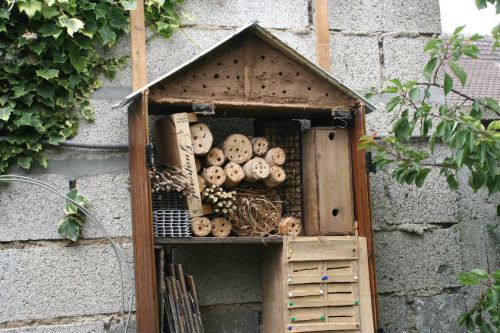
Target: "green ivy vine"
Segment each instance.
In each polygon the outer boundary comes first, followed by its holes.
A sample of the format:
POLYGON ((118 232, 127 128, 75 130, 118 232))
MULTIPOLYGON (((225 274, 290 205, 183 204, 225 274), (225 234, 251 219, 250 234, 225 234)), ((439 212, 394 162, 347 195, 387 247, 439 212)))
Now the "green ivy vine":
MULTIPOLYGON (((48 163, 42 142, 47 141, 51 144, 56 145, 77 135, 79 121, 81 117, 90 122, 94 120, 94 112, 89 101, 92 94, 101 84, 98 78, 102 74, 112 79, 117 69, 127 63, 127 58, 114 56, 110 51, 119 37, 129 32, 129 11, 136 8, 136 1, 120 0, 7 0, 0 5, 0 175, 16 164, 28 170, 35 162, 46 168, 48 163)), ((181 21, 177 6, 184 0, 145 0, 146 24, 154 31, 165 37, 170 37, 181 21)))

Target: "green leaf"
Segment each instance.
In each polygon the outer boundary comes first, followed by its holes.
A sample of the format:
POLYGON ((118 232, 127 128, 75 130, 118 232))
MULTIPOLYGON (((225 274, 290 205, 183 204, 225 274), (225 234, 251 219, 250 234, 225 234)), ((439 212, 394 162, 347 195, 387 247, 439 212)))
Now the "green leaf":
POLYGON ((453 79, 446 73, 445 72, 444 85, 444 91, 445 97, 453 88, 453 79))
POLYGON ((480 326, 480 332, 483 333, 496 333, 491 329, 490 325, 485 322, 483 322, 480 326))
POLYGON ((411 89, 409 93, 409 94, 411 101, 415 102, 418 101, 420 94, 420 88, 416 87, 412 89, 411 89))
POLYGON ((87 200, 84 196, 79 194, 77 189, 75 188, 68 192, 66 196, 73 200, 77 203, 82 206, 85 206, 87 202, 87 200))
POLYGON ((80 20, 76 18, 69 18, 65 15, 61 15, 58 20, 60 25, 65 28, 67 29, 67 33, 71 36, 76 32, 84 28, 84 23, 80 20))
POLYGON ((459 80, 463 87, 465 84, 467 79, 467 75, 465 71, 462 66, 453 61, 450 61, 448 64, 450 68, 454 74, 459 80))
POLYGON ((109 45, 109 46, 113 45, 117 37, 115 32, 111 29, 108 27, 104 26, 100 28, 99 28, 98 32, 102 39, 103 43, 103 45, 109 45))
POLYGON ((460 273, 459 275, 459 279, 460 283, 466 286, 468 286, 479 285, 480 281, 480 277, 476 276, 478 275, 473 274, 466 272, 468 273, 460 273))
POLYGON ((386 111, 389 112, 393 111, 396 106, 401 102, 401 100, 400 96, 396 96, 392 98, 391 99, 387 104, 386 107, 386 111))
POLYGON ((78 213, 78 209, 76 205, 72 203, 67 203, 64 209, 64 213, 67 215, 74 215, 78 213))
POLYGON ((40 70, 36 70, 36 72, 37 76, 41 77, 47 80, 58 77, 59 73, 59 70, 53 69, 38 69, 40 70))
POLYGON ((485 279, 489 277, 488 273, 485 270, 478 268, 470 270, 470 273, 479 277, 485 279))
POLYGON ((499 105, 497 101, 495 99, 491 98, 485 98, 485 101, 488 107, 494 111, 497 112, 499 111, 499 105))
POLYGON ((460 33, 465 27, 465 25, 463 25, 458 27, 454 30, 453 35, 456 35, 460 33))
POLYGON ((11 107, 3 107, 5 108, 0 108, 0 120, 4 121, 8 121, 12 112, 13 112, 13 108, 11 107))
POLYGON ((74 242, 78 240, 80 233, 81 225, 77 218, 70 216, 60 221, 58 225, 58 230, 59 234, 68 239, 69 239, 74 242))
POLYGON ((469 184, 471 187, 475 192, 481 188, 484 185, 485 181, 485 176, 483 172, 479 171, 472 171, 472 172, 469 178, 469 184))
POLYGON ((121 4, 124 9, 129 11, 134 10, 137 8, 137 5, 135 0, 121 0, 121 4))
POLYGON ((95 121, 95 115, 94 110, 90 104, 91 103, 85 103, 81 110, 81 113, 84 118, 88 121, 91 122, 95 121))
POLYGON ((458 189, 459 185, 455 177, 451 174, 447 176, 447 182, 450 188, 454 190, 458 189))
POLYGON ((23 168, 27 170, 30 169, 32 161, 32 157, 21 157, 17 159, 18 166, 19 165, 23 168))
POLYGON ((493 121, 488 125, 487 130, 490 131, 496 131, 500 130, 500 120, 495 120, 497 121, 493 121))
POLYGON ((424 77, 428 80, 426 81, 431 81, 432 76, 437 63, 437 57, 432 57, 429 61, 425 66, 423 71, 424 77))
POLYGON ((478 120, 480 120, 482 117, 482 109, 480 104, 476 99, 473 103, 472 108, 470 114, 470 116, 478 120))
POLYGON ((26 0, 22 1, 18 1, 17 4, 18 8, 20 12, 25 12, 28 17, 31 18, 38 12, 42 11, 42 2, 38 0, 26 0))
POLYGON ((403 116, 399 119, 398 119, 394 126, 394 133, 397 139, 402 140, 408 140, 411 135, 411 127, 407 117, 403 116))
POLYGON ((424 48, 424 52, 428 52, 431 51, 436 52, 436 51, 441 43, 441 40, 437 39, 430 39, 426 44, 424 48))
POLYGON ((418 188, 421 188, 425 180, 429 173, 430 173, 431 169, 427 168, 420 170, 415 178, 415 183, 418 188))

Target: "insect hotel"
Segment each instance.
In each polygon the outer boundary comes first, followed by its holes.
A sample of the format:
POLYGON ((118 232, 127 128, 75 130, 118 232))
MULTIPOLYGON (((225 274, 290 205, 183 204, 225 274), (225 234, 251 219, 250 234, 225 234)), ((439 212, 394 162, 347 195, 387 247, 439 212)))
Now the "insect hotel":
POLYGON ((370 217, 369 191, 364 152, 357 149, 357 141, 364 132, 364 114, 374 109, 371 104, 316 65, 309 61, 257 24, 251 23, 202 54, 130 95, 120 105, 129 104, 130 164, 136 280, 137 314, 139 325, 157 327, 163 332, 203 332, 198 300, 204 290, 196 290, 196 279, 177 262, 172 262, 171 249, 208 244, 243 244, 264 246, 264 255, 262 268, 263 328, 264 333, 291 332, 374 332, 377 319, 372 233, 370 217))

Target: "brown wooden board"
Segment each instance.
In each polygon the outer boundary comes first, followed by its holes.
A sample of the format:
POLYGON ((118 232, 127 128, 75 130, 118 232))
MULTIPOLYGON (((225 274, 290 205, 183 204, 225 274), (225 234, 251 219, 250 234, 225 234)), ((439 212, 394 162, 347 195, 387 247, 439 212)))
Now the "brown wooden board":
POLYGON ((303 144, 304 219, 304 227, 305 235, 344 235, 353 234, 354 228, 354 217, 351 163, 349 140, 349 131, 323 127, 316 127, 304 133, 303 144))
POLYGON ((265 333, 284 332, 285 330, 285 311, 284 296, 286 291, 285 284, 285 264, 283 254, 283 247, 279 245, 266 246, 264 255, 264 259, 262 267, 262 292, 263 300, 262 304, 263 310, 263 327, 265 333))
POLYGON ((166 80, 157 84, 151 88, 151 102, 160 103, 174 99, 191 103, 216 103, 220 105, 240 105, 240 109, 247 103, 255 103, 264 106, 269 104, 280 105, 300 105, 306 108, 335 108, 342 107, 345 112, 355 105, 355 100, 330 84, 325 83, 324 79, 305 66, 293 60, 281 51, 265 42, 259 37, 252 34, 243 34, 223 47, 216 49, 174 74, 166 80))
POLYGON ((203 210, 199 188, 197 172, 196 173, 195 159, 192 147, 189 123, 189 118, 187 113, 180 113, 169 116, 160 118, 155 123, 155 133, 158 162, 178 167, 183 171, 185 175, 191 179, 193 194, 186 198, 187 206, 191 217, 203 216, 203 210))

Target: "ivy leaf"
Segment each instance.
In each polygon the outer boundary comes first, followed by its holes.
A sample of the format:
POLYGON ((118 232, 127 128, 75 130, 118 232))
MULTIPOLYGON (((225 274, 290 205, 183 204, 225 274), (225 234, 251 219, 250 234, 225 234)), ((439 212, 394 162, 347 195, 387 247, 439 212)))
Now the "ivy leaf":
POLYGON ((67 193, 67 197, 77 202, 79 205, 84 206, 86 205, 87 201, 84 196, 83 196, 79 194, 77 189, 75 188, 69 192, 67 193))
POLYGON ((485 180, 485 176, 483 172, 479 171, 472 171, 472 172, 469 178, 469 184, 472 189, 476 192, 484 185, 485 180))
POLYGON ((437 57, 434 57, 429 60, 429 61, 425 66, 423 71, 424 77, 428 80, 426 81, 431 81, 431 78, 437 63, 437 57))
POLYGON ((17 2, 18 8, 20 12, 25 12, 28 17, 31 18, 38 12, 42 11, 42 2, 38 0, 25 0, 22 2, 17 2))
POLYGON ((81 111, 82 116, 88 121, 91 122, 95 121, 95 115, 94 110, 90 104, 91 103, 85 103, 81 111))
POLYGON ((458 189, 459 185, 455 177, 451 174, 447 176, 447 182, 450 188, 454 190, 458 189))
POLYGON ((135 0, 122 0, 121 3, 121 4, 124 9, 129 11, 134 10, 137 8, 137 4, 135 0))
POLYGON ((38 163, 44 168, 46 169, 48 166, 48 157, 46 155, 42 154, 37 154, 36 158, 38 163))
POLYGON ((452 90, 453 86, 453 79, 446 73, 445 72, 444 85, 444 92, 445 96, 452 90))
POLYGON ((81 225, 77 218, 70 216, 60 221, 58 225, 58 230, 59 234, 68 239, 69 239, 74 242, 78 240, 80 233, 81 225))
POLYGON ((13 112, 13 108, 11 107, 3 107, 5 108, 0 108, 0 120, 4 121, 8 121, 12 112, 13 112))
POLYGON ((105 45, 109 45, 109 46, 113 45, 116 39, 116 34, 113 30, 106 26, 102 26, 104 27, 99 28, 98 32, 102 39, 103 44, 105 45))
POLYGON ((59 70, 53 69, 38 69, 40 70, 36 70, 36 72, 37 76, 41 77, 47 80, 58 77, 59 73, 59 70))
POLYGON ((420 169, 415 179, 415 183, 418 188, 421 188, 426 178, 430 172, 432 170, 428 169, 430 168, 420 169))
POLYGON ((74 215, 78 213, 78 209, 76 205, 72 203, 67 203, 64 209, 64 213, 67 215, 74 215))
POLYGON ((450 61, 448 64, 450 68, 454 74, 459 80, 463 87, 465 84, 467 79, 467 75, 465 71, 462 66, 453 61, 450 61))
POLYGON ((80 20, 76 18, 69 18, 65 15, 63 15, 59 17, 58 21, 61 26, 66 28, 67 29, 67 33, 71 36, 76 32, 84 28, 84 23, 80 20))
POLYGON ((23 168, 27 170, 31 167, 32 159, 32 157, 28 157, 30 156, 26 157, 21 157, 17 159, 17 163, 23 168))

